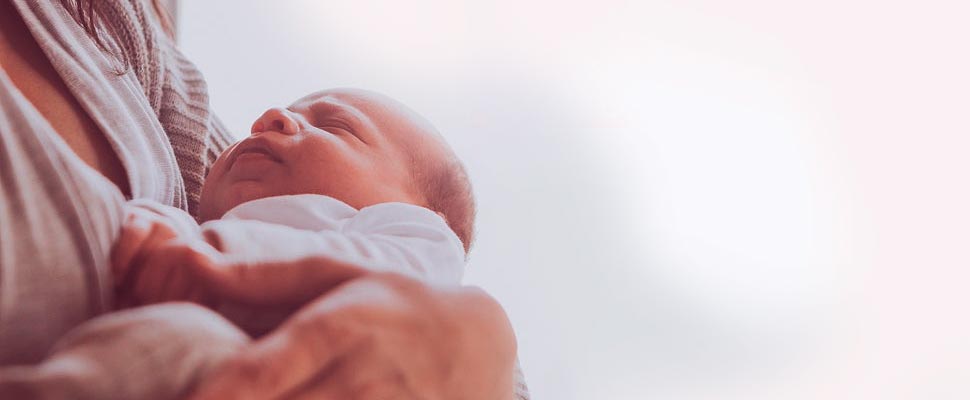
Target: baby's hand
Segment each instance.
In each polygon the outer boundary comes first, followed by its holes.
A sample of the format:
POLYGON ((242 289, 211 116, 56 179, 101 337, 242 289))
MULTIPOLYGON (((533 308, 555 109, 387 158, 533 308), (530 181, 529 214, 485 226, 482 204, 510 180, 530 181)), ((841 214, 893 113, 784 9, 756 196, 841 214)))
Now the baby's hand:
POLYGON ((112 254, 112 273, 114 278, 117 303, 120 308, 170 301, 191 301, 204 304, 209 300, 198 279, 196 271, 207 267, 219 254, 203 241, 197 230, 187 226, 183 218, 178 215, 166 215, 166 209, 148 209, 140 207, 128 207, 126 219, 112 254))

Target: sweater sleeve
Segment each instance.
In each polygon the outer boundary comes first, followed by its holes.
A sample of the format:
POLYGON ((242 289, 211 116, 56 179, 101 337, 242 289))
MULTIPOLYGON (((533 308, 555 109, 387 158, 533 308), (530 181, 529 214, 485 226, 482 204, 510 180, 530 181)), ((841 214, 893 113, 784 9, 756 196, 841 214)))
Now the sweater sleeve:
POLYGON ((518 360, 516 362, 514 374, 515 374, 514 391, 514 400, 531 400, 531 396, 525 380, 525 378, 518 360))
POLYGON ((221 153, 225 151, 236 140, 219 118, 215 114, 210 112, 209 125, 209 134, 207 138, 206 149, 206 162, 205 173, 207 174, 209 170, 221 153))
MULTIPOLYGON (((175 202, 178 207, 187 210, 191 215, 196 216, 203 180, 214 159, 234 141, 231 134, 211 110, 206 82, 203 75, 181 51, 172 38, 167 35, 151 12, 146 12, 145 6, 138 2, 119 2, 132 8, 132 14, 137 15, 144 27, 128 36, 140 39, 130 46, 128 52, 137 56, 132 65, 148 100, 168 138, 177 162, 184 192, 181 202, 175 202)), ((132 30, 129 25, 141 26, 137 24, 117 24, 128 29, 115 28, 120 32, 132 30)))
POLYGON ((169 302, 111 313, 86 321, 61 338, 43 362, 29 366, 13 366, 0 368, 0 399, 37 400, 75 399, 80 400, 120 400, 124 399, 169 400, 183 398, 186 391, 194 386, 223 361, 238 353, 249 340, 243 332, 211 310, 188 303, 169 302))
POLYGON ((206 84, 202 75, 173 44, 167 51, 168 55, 159 118, 169 137, 185 187, 187 211, 193 216, 197 215, 198 203, 205 175, 215 159, 233 141, 230 133, 211 110, 206 84))

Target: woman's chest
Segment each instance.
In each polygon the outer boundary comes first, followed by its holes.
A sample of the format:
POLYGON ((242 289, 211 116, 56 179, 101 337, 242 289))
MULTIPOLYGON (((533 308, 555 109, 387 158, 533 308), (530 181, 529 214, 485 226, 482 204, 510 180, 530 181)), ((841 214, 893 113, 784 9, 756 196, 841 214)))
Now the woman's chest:
POLYGON ((130 195, 130 190, 124 167, 112 148, 104 133, 90 117, 55 70, 10 2, 2 1, 0 5, 0 66, 18 89, 44 117, 80 159, 109 179, 126 195, 130 195))

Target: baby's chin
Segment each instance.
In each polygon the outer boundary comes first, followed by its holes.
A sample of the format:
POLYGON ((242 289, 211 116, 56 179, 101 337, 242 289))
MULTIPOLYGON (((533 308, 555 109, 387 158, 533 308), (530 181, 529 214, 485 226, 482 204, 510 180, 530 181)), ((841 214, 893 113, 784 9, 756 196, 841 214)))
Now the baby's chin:
POLYGON ((204 196, 200 199, 200 218, 203 222, 208 220, 219 219, 229 211, 239 205, 254 200, 279 195, 271 191, 265 183, 252 180, 246 180, 230 183, 228 187, 207 191, 204 196))

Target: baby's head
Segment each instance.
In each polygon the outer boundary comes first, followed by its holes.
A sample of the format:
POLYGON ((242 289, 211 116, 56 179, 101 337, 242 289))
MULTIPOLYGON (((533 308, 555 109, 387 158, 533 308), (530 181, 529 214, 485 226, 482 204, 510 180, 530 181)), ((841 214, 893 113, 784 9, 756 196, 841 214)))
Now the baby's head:
POLYGON ((338 199, 358 209, 383 202, 403 202, 428 208, 442 215, 468 249, 472 239, 475 208, 470 184, 462 165, 445 141, 429 123, 401 103, 380 94, 359 90, 340 89, 317 92, 298 100, 287 108, 274 108, 267 111, 253 124, 250 136, 227 149, 212 166, 203 186, 200 201, 200 219, 205 220, 218 219, 232 208, 247 201, 273 196, 297 194, 322 194, 338 199))

